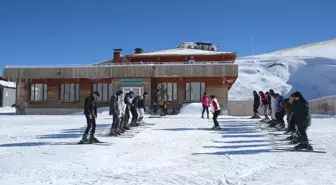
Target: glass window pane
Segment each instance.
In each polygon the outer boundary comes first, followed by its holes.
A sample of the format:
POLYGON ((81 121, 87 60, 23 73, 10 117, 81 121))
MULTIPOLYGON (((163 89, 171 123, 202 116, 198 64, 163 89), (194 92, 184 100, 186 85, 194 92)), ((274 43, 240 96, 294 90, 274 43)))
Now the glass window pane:
POLYGON ((192 82, 190 86, 191 86, 191 101, 200 101, 201 98, 199 97, 201 97, 200 92, 200 83, 198 82, 192 82))
POLYGON ((31 88, 30 91, 31 89, 30 94, 31 92, 30 96, 30 100, 34 101, 35 100, 34 96, 35 92, 34 93, 35 89, 35 86, 34 88, 35 84, 31 84, 31 88))
MULTIPOLYGON (((109 91, 108 100, 107 98, 108 102, 110 98, 113 94, 113 87, 111 83, 107 84, 109 85, 109 91)), ((125 93, 125 92, 124 91, 124 93, 125 93)))
POLYGON ((161 96, 162 94, 162 98, 161 99, 165 101, 168 100, 168 87, 167 83, 162 83, 161 86, 162 92, 161 96))
POLYGON ((64 96, 64 101, 69 101, 70 97, 70 93, 69 95, 70 91, 69 87, 71 87, 69 85, 71 84, 64 84, 64 90, 65 88, 64 93, 65 91, 64 96))
POLYGON ((190 101, 190 83, 186 83, 186 101, 190 101))
POLYGON ((75 99, 75 84, 70 84, 70 101, 74 101, 75 99))
POLYGON ((202 82, 201 85, 201 93, 202 97, 203 95, 206 91, 205 90, 205 83, 202 82))
POLYGON ((43 94, 43 84, 35 84, 35 101, 39 101, 43 100, 43 96, 42 98, 43 94))
POLYGON ((177 100, 177 83, 173 83, 173 99, 172 97, 173 101, 175 101, 177 100))
POLYGON ((80 94, 80 88, 79 84, 76 84, 76 94, 75 98, 76 96, 76 101, 79 101, 80 96, 79 92, 80 94))
POLYGON ((97 91, 97 84, 93 84, 92 91, 93 92, 97 91))
POLYGON ((63 101, 64 101, 65 97, 64 98, 65 87, 64 89, 64 84, 61 84, 60 89, 60 100, 63 101))
POLYGON ((167 97, 168 95, 167 99, 168 101, 172 101, 172 97, 173 93, 172 94, 173 90, 173 86, 172 83, 167 83, 167 97))
POLYGON ((102 94, 103 92, 102 87, 103 89, 102 83, 98 83, 98 87, 97 88, 100 95, 97 99, 98 101, 102 101, 102 94))
POLYGON ((47 86, 49 85, 45 84, 44 85, 44 93, 43 100, 45 100, 46 101, 48 97, 48 89, 47 91, 48 87, 47 86))
POLYGON ((103 101, 107 101, 108 99, 108 89, 109 91, 108 87, 108 83, 104 83, 103 86, 102 97, 103 101))

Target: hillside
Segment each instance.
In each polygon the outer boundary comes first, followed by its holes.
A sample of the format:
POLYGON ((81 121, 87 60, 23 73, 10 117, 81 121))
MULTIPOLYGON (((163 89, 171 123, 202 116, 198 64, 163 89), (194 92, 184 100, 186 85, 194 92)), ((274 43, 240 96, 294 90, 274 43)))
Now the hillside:
POLYGON ((229 96, 230 100, 252 99, 252 90, 263 91, 273 89, 283 95, 287 95, 297 90, 301 91, 307 99, 313 99, 325 96, 335 95, 336 93, 336 39, 332 40, 291 48, 267 54, 252 56, 238 58, 236 63, 239 64, 239 77, 229 92, 229 96))

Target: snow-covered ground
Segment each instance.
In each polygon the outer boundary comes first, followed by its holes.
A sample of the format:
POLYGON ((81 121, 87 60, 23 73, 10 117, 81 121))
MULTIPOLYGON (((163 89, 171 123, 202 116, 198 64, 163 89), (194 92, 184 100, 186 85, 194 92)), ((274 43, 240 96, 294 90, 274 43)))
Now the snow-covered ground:
POLYGON ((294 92, 298 90, 302 92, 307 99, 314 99, 326 96, 336 95, 336 80, 335 76, 336 70, 336 39, 297 47, 261 55, 238 58, 236 63, 239 65, 239 77, 229 92, 229 98, 232 100, 244 100, 253 98, 252 93, 253 90, 264 91, 272 89, 284 95, 294 92))
POLYGON ((61 185, 70 184, 91 184, 145 185, 176 184, 214 184, 218 185, 235 184, 258 185, 268 184, 287 185, 321 184, 329 185, 336 184, 336 136, 335 118, 313 118, 312 125, 308 133, 315 149, 328 151, 326 154, 297 152, 289 152, 273 150, 278 147, 289 147, 281 140, 286 136, 275 136, 265 129, 261 129, 264 125, 255 123, 255 121, 244 117, 219 117, 222 131, 211 131, 212 121, 207 119, 201 119, 198 112, 193 115, 185 110, 186 114, 164 118, 145 118, 149 124, 144 127, 133 128, 124 138, 115 138, 103 136, 109 129, 112 119, 104 112, 98 116, 97 136, 100 140, 115 143, 109 146, 91 145, 76 145, 82 134, 85 125, 85 118, 80 115, 56 116, 0 116, 0 185, 33 184, 57 184, 61 185))
POLYGON ((15 113, 16 112, 15 107, 0 107, 0 114, 15 113))

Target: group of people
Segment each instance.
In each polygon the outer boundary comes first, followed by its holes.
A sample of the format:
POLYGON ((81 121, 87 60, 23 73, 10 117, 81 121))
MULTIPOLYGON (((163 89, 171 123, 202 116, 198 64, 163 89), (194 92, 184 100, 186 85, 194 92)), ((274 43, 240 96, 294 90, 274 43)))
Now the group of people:
POLYGON ((294 148, 299 149, 304 149, 313 150, 313 147, 309 143, 307 133, 307 129, 311 124, 311 119, 308 102, 298 90, 288 98, 284 99, 284 97, 278 93, 275 93, 272 89, 267 92, 259 92, 253 91, 254 99, 253 108, 254 114, 251 119, 259 119, 260 117, 258 114, 258 110, 261 106, 265 117, 265 118, 260 121, 268 123, 270 127, 275 127, 279 129, 285 129, 285 134, 292 134, 286 139, 291 140, 292 144, 300 143, 294 148), (287 129, 284 119, 285 115, 287 115, 287 129), (271 119, 270 119, 268 115, 271 115, 271 119))
POLYGON ((213 118, 214 126, 211 128, 214 130, 219 130, 221 129, 217 120, 218 117, 221 112, 221 110, 218 102, 215 96, 216 95, 211 95, 210 98, 208 97, 206 93, 204 93, 201 100, 203 109, 201 118, 205 119, 204 118, 204 114, 206 111, 208 120, 209 118, 209 106, 211 109, 212 114, 213 112, 213 118))
MULTIPOLYGON (((136 127, 144 123, 143 121, 143 117, 146 110, 145 105, 145 100, 149 93, 145 92, 141 95, 135 96, 134 92, 131 91, 125 94, 124 99, 122 96, 124 92, 120 90, 110 97, 110 102, 109 115, 112 115, 113 119, 109 134, 111 136, 116 136, 120 135, 132 127, 136 127), (130 115, 132 115, 132 118, 130 122, 130 115)), ((84 133, 80 142, 83 143, 91 143, 100 142, 95 136, 97 112, 96 100, 99 96, 99 92, 95 90, 90 96, 85 99, 84 108, 84 114, 86 118, 87 123, 87 127, 84 133), (88 134, 91 129, 90 135, 88 134)))

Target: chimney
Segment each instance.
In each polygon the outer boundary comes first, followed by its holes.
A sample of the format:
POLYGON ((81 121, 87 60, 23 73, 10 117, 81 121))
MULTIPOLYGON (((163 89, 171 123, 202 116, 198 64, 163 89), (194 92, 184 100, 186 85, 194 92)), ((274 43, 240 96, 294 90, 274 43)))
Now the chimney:
POLYGON ((121 53, 122 49, 114 49, 113 63, 119 63, 121 57, 121 53))
POLYGON ((143 49, 141 48, 135 48, 135 54, 138 54, 143 53, 143 49))

